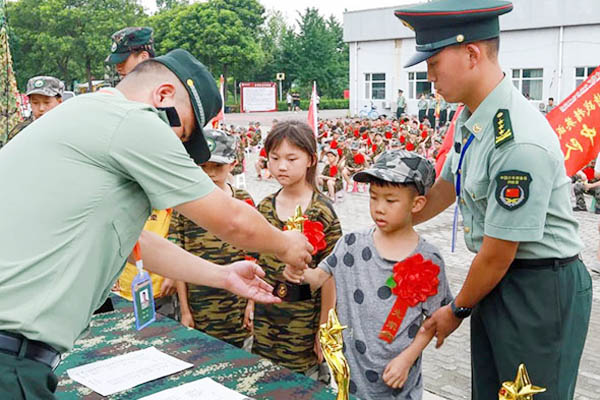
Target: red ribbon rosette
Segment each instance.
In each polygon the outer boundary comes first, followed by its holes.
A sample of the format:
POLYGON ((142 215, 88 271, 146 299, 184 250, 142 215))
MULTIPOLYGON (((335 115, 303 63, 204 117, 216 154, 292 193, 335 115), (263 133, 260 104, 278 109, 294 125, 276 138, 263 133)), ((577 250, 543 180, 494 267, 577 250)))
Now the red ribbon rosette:
POLYGON ((374 153, 376 152, 378 147, 377 148, 377 144, 373 144, 372 148, 372 152, 374 153))
POLYGON ((333 140, 330 144, 330 148, 333 149, 337 149, 338 145, 337 141, 333 140))
POLYGON ((354 160, 355 163, 361 165, 359 164, 364 164, 365 160, 365 157, 361 154, 360 153, 353 156, 354 160))
POLYGON ((406 150, 411 151, 413 151, 415 149, 415 145, 411 142, 408 142, 406 145, 406 150))
POLYGON ((392 132, 388 131, 386 131, 385 134, 385 138, 388 139, 392 139, 393 135, 392 137, 392 132))
POLYGON ((255 205, 252 199, 248 198, 244 200, 246 203, 253 207, 255 207, 255 205))
POLYGON ((267 153, 265 148, 262 148, 260 151, 259 155, 262 157, 266 158, 267 157, 267 153))
POLYGON ((323 250, 328 246, 325 240, 325 235, 323 231, 324 228, 322 223, 317 221, 312 221, 305 219, 303 226, 303 232, 305 236, 314 249, 311 255, 314 255, 323 250))
POLYGON ((330 177, 334 177, 336 176, 338 171, 337 166, 330 166, 329 173, 330 177))
POLYGON ((421 254, 416 254, 395 264, 393 270, 393 274, 386 283, 392 290, 392 293, 397 296, 396 301, 385 322, 379 334, 379 338, 390 344, 393 340, 401 325, 407 309, 427 300, 427 298, 437 294, 439 281, 438 276, 440 268, 430 260, 425 260, 421 254))
POLYGON ((399 138, 400 143, 404 144, 406 141, 406 137, 403 135, 402 134, 399 138))
MULTIPOLYGON (((322 223, 318 221, 310 221, 306 215, 302 216, 304 220, 302 224, 302 232, 309 242, 313 247, 312 255, 316 254, 327 247, 327 243, 325 240, 324 227, 322 223)), ((287 224, 282 230, 289 230, 287 224)))
POLYGON ((340 158, 343 154, 343 150, 340 148, 337 149, 338 155, 340 158))
POLYGON ((421 133, 421 137, 422 139, 426 139, 428 136, 428 134, 426 130, 423 130, 421 133))

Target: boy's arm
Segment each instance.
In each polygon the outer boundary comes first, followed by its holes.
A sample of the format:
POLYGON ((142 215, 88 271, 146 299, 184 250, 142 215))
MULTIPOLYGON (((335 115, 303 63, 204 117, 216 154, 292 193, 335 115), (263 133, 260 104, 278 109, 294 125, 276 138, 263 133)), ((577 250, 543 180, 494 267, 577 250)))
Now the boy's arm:
POLYGON ((310 284, 312 292, 316 290, 323 287, 325 283, 332 276, 320 268, 309 268, 305 270, 300 270, 287 265, 286 266, 283 273, 284 278, 289 282, 298 284, 302 283, 306 283, 310 284))
POLYGON ((179 297, 181 316, 181 324, 190 328, 194 328, 194 322, 191 311, 189 307, 188 299, 187 294, 187 287, 186 283, 181 281, 176 282, 177 291, 178 299, 179 297))
POLYGON ((424 332, 420 329, 412 343, 389 363, 388 364, 385 369, 382 377, 385 383, 392 388, 399 388, 403 386, 406 381, 410 369, 420 355, 432 339, 434 335, 433 330, 428 330, 424 332))

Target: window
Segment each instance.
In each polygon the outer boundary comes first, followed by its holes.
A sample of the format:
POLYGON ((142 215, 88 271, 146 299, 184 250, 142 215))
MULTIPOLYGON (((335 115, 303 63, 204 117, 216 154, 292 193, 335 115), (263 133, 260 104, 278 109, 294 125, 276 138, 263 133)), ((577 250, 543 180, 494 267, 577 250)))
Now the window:
POLYGON ((365 98, 371 100, 385 100, 386 96, 385 92, 386 78, 385 73, 365 73, 365 98))
POLYGON ((576 68, 575 69, 575 87, 577 87, 581 85, 592 73, 597 67, 578 67, 576 68))
POLYGON ((427 80, 427 72, 409 72, 409 99, 416 99, 420 98, 421 93, 427 94, 432 92, 432 83, 427 80))
POLYGON ((530 100, 542 100, 543 90, 543 69, 513 69, 512 72, 513 84, 524 96, 530 100))

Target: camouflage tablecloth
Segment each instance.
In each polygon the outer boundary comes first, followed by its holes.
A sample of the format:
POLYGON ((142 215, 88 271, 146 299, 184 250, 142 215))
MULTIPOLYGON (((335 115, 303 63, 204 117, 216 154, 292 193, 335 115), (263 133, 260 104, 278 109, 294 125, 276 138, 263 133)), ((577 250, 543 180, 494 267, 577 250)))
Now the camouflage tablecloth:
POLYGON ((204 334, 196 330, 185 328, 176 321, 157 315, 157 321, 141 331, 136 331, 131 303, 116 296, 112 296, 115 311, 95 316, 91 323, 90 333, 83 339, 78 340, 73 350, 63 356, 63 360, 55 372, 59 379, 56 397, 60 399, 98 399, 103 397, 98 394, 70 379, 66 372, 70 368, 153 346, 168 354, 193 364, 194 367, 173 375, 150 382, 111 396, 110 399, 135 399, 202 378, 208 377, 234 390, 256 399, 291 400, 317 399, 330 400, 336 399, 332 389, 313 380, 276 365, 271 362, 204 334))

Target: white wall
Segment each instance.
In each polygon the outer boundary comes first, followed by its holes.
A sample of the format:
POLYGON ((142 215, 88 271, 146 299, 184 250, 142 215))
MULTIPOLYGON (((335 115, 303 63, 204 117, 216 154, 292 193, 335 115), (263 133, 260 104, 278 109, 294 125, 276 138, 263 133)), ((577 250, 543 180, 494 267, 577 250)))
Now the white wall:
MULTIPOLYGON (((547 97, 554 97, 557 104, 575 89, 575 67, 600 66, 600 24, 581 26, 569 26, 563 28, 562 55, 562 77, 559 73, 561 69, 559 65, 560 27, 501 32, 499 61, 506 74, 512 77, 512 69, 543 68, 543 86, 542 101, 546 103, 547 97)), ((403 89, 408 102, 406 112, 417 114, 416 100, 408 100, 408 72, 426 72, 426 62, 404 69, 404 64, 415 51, 415 38, 354 42, 349 43, 350 47, 350 111, 356 113, 371 101, 365 99, 365 73, 386 73, 386 100, 388 108, 384 109, 382 101, 374 101, 379 112, 389 114, 395 112, 395 100, 398 89, 403 89)))

